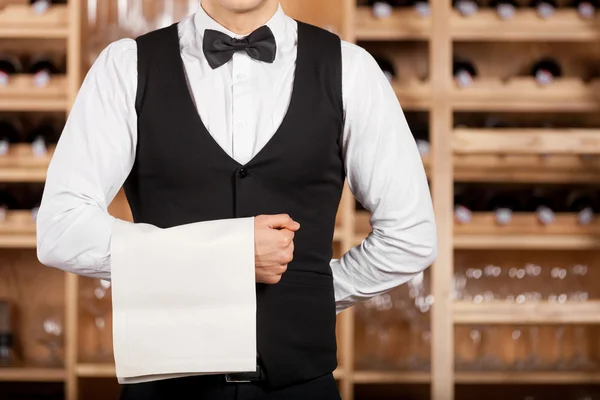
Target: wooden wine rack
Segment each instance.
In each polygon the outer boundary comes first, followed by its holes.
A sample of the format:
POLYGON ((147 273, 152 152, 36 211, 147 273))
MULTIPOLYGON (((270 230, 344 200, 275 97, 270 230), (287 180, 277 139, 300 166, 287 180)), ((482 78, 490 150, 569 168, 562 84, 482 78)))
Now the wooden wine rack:
MULTIPOLYGON (((544 88, 528 77, 500 78, 484 72, 469 89, 458 88, 452 78, 452 52, 466 43, 522 45, 549 42, 590 44, 590 53, 599 51, 592 45, 600 40, 600 16, 590 20, 580 19, 573 10, 561 9, 549 20, 541 20, 529 9, 519 9, 513 21, 500 21, 492 10, 482 9, 473 17, 462 17, 452 9, 450 0, 431 0, 431 16, 421 18, 413 9, 401 9, 385 20, 374 19, 371 9, 352 0, 283 0, 282 4, 287 13, 297 19, 333 29, 345 40, 367 46, 373 43, 394 54, 397 44, 414 43, 427 49, 423 53, 418 47, 414 55, 421 66, 406 68, 392 85, 404 110, 428 113, 432 151, 423 160, 431 185, 437 221, 439 240, 438 259, 430 271, 435 302, 432 313, 432 372, 360 370, 356 366, 358 325, 352 308, 339 315, 338 330, 340 363, 335 373, 344 400, 353 400, 359 386, 378 385, 430 384, 432 400, 453 400, 456 384, 482 384, 551 383, 562 384, 600 383, 600 372, 467 372, 454 370, 454 326, 474 324, 551 323, 600 323, 600 304, 596 301, 564 305, 538 304, 516 306, 501 302, 477 305, 451 301, 455 251, 502 250, 600 250, 600 226, 596 223, 583 227, 577 225, 573 214, 560 214, 552 227, 539 226, 531 214, 516 215, 511 226, 498 227, 489 213, 475 213, 470 224, 455 225, 453 213, 453 186, 455 181, 490 182, 600 182, 600 129, 478 129, 454 127, 454 112, 598 112, 600 108, 600 83, 598 79, 585 82, 570 75, 544 88)), ((70 0, 68 5, 55 7, 48 13, 38 17, 20 0, 10 0, 12 4, 0 9, 0 45, 11 46, 10 40, 18 39, 35 46, 50 40, 65 40, 68 59, 67 76, 42 89, 33 89, 29 77, 18 77, 8 88, 0 88, 0 112, 31 111, 68 112, 81 82, 83 0, 70 0)), ((58 285, 66 311, 66 340, 65 367, 56 369, 29 367, 0 369, 0 381, 65 382, 67 400, 82 398, 80 383, 84 380, 109 379, 114 382, 115 369, 113 364, 87 362, 81 354, 89 345, 86 341, 89 323, 80 312, 79 292, 90 281, 65 273, 63 285, 58 285)), ((336 221, 334 247, 337 257, 360 243, 371 230, 368 214, 356 210, 354 198, 346 186, 336 221)), ((0 158, 0 182, 43 182, 50 157, 35 158, 26 145, 14 147, 8 155, 0 158)), ((35 228, 28 213, 10 213, 0 228, 0 247, 34 250, 35 246, 35 228)), ((122 193, 111 205, 110 212, 117 217, 131 220, 131 215, 122 193)), ((46 281, 59 282, 53 272, 40 272, 46 281)), ((25 304, 25 298, 16 297, 14 301, 25 304)))

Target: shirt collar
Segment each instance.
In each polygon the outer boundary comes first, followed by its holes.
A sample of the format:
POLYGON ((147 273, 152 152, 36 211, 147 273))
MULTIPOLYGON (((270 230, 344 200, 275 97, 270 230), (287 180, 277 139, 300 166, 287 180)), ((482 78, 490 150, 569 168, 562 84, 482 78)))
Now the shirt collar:
MULTIPOLYGON (((231 37, 240 38, 244 36, 244 35, 235 34, 224 27, 207 14, 200 4, 200 6, 194 16, 194 24, 201 44, 202 42, 205 29, 210 29, 218 31, 228 35, 231 37)), ((286 26, 286 16, 280 4, 277 11, 265 25, 269 27, 273 33, 277 44, 279 46, 283 40, 286 26)))

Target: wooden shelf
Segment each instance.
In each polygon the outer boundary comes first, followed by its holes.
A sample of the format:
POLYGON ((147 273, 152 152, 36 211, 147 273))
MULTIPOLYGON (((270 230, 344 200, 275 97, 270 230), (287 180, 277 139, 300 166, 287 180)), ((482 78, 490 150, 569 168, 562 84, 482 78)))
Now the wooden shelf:
POLYGON ((454 319, 455 324, 549 324, 558 323, 563 324, 567 323, 574 324, 600 324, 600 300, 575 303, 559 304, 544 302, 525 304, 517 304, 504 302, 475 304, 468 302, 456 302, 453 307, 454 319))
POLYGON ((46 87, 36 87, 33 82, 33 75, 24 74, 11 77, 9 83, 6 87, 0 87, 0 111, 66 111, 68 106, 67 95, 67 80, 65 76, 54 76, 46 87))
POLYGON ((557 384, 575 384, 600 383, 600 372, 581 372, 559 371, 555 372, 551 371, 545 372, 530 371, 488 372, 464 372, 460 371, 455 373, 455 382, 462 384, 557 384))
POLYGON ((32 7, 25 4, 11 4, 0 8, 0 38, 35 38, 39 39, 60 38, 64 38, 68 37, 68 14, 66 5, 54 5, 46 12, 39 15, 34 12, 32 7))
POLYGON ((12 144, 7 154, 0 157, 0 182, 44 182, 46 178, 46 174, 55 146, 49 147, 47 155, 39 156, 34 155, 30 144, 20 143, 12 144))
POLYGON ((66 380, 66 371, 62 368, 47 368, 26 366, 24 367, 0 367, 0 381, 37 382, 60 382, 66 380))
POLYGON ((36 225, 34 220, 30 211, 26 210, 16 210, 7 212, 6 219, 0 223, 0 248, 36 248, 36 225))
POLYGON ((408 383, 408 384, 431 383, 431 374, 427 372, 396 371, 355 371, 352 378, 354 383, 361 384, 372 384, 376 383, 381 384, 408 383))
POLYGON ((503 20, 498 17, 495 9, 486 8, 479 11, 476 15, 469 17, 463 17, 456 10, 452 10, 451 19, 452 36, 454 40, 471 41, 491 41, 495 40, 512 41, 595 41, 600 40, 600 17, 588 20, 580 18, 575 9, 557 9, 555 15, 547 19, 539 18, 535 9, 519 8, 511 20, 503 20))
POLYGON ((424 110, 428 109, 431 103, 431 89, 428 82, 415 79, 408 80, 393 82, 392 85, 401 105, 404 110, 424 110))
POLYGON ((476 79, 471 87, 462 89, 454 85, 450 93, 452 106, 457 110, 482 111, 488 110, 529 112, 540 111, 558 111, 562 112, 589 111, 596 111, 600 109, 600 80, 596 79, 588 84, 577 78, 562 78, 547 86, 539 86, 534 79, 529 77, 514 77, 505 82, 494 78, 484 78, 476 79))
POLYGON ((431 29, 431 18, 420 17, 413 7, 395 9, 391 17, 379 19, 375 17, 372 12, 372 8, 367 6, 362 6, 357 8, 356 19, 356 34, 357 40, 391 40, 414 39, 428 39, 431 29))
POLYGON ((455 154, 505 154, 520 155, 535 154, 539 155, 554 154, 567 154, 571 155, 588 154, 600 154, 600 129, 554 129, 550 130, 538 129, 455 129, 453 135, 453 150, 455 154))

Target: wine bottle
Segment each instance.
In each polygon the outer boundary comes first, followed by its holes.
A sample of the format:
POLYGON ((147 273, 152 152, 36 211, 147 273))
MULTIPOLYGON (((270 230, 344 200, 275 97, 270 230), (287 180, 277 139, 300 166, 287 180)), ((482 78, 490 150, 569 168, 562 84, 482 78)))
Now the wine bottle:
POLYGON ((468 194, 465 187, 459 185, 455 185, 454 190, 454 215, 457 222, 461 224, 465 224, 471 222, 472 218, 472 210, 469 204, 468 194))
POLYGON ((22 72, 22 65, 19 59, 15 56, 11 54, 6 53, 2 53, 0 56, 0 86, 4 86, 8 85, 11 75, 18 74, 22 72))
POLYGON ((545 225, 548 225, 553 223, 555 219, 555 202, 550 195, 550 192, 546 188, 540 187, 536 187, 533 191, 532 195, 530 199, 528 209, 535 212, 539 222, 545 225))
POLYGON ((453 63, 453 75, 455 80, 459 87, 464 88, 472 86, 473 80, 477 75, 477 71, 474 65, 469 60, 463 59, 455 59, 453 63))
POLYGON ((577 190, 572 192, 567 196, 566 205, 566 210, 577 214, 577 220, 580 225, 588 225, 593 221, 595 214, 598 210, 598 197, 595 192, 588 190, 577 190))
POLYGON ((377 63, 389 81, 391 83, 397 76, 395 67, 393 63, 389 60, 385 58, 381 57, 375 57, 375 59, 377 63))
POLYGON ((397 5, 397 0, 369 0, 369 4, 372 8, 373 15, 377 18, 388 18, 392 16, 393 10, 397 5))
POLYGON ((418 15, 422 17, 426 17, 430 16, 431 12, 431 10, 430 5, 428 0, 414 0, 409 3, 413 6, 418 15))
POLYGON ((11 309, 10 304, 6 301, 0 301, 0 366, 10 366, 15 364, 16 358, 14 355, 14 346, 11 316, 11 309))
POLYGON ((29 67, 27 68, 27 72, 34 75, 34 85, 37 87, 43 87, 47 85, 51 80, 51 76, 58 73, 59 69, 56 65, 54 61, 51 57, 42 54, 32 57, 29 67))
POLYGON ((475 15, 478 11, 479 7, 478 3, 474 0, 453 0, 453 7, 458 10, 461 15, 466 17, 475 15))
POLYGON ((55 127, 53 122, 49 120, 43 121, 28 133, 27 142, 31 144, 33 153, 36 156, 43 156, 47 154, 49 144, 55 144, 58 140, 59 133, 55 127))
POLYGON ((557 2, 554 0, 532 0, 531 6, 537 10, 537 14, 542 18, 547 18, 551 17, 555 13, 557 6, 557 2))
POLYGON ((551 58, 545 58, 536 62, 533 66, 531 70, 531 74, 536 80, 540 85, 548 85, 552 83, 556 78, 562 76, 562 70, 560 66, 557 61, 551 58))
POLYGON ((495 129, 499 129, 508 128, 512 125, 505 120, 498 118, 493 117, 489 117, 485 119, 484 126, 486 128, 495 129))
POLYGON ((35 13, 40 14, 42 14, 49 10, 50 6, 54 4, 66 4, 68 0, 29 0, 29 3, 32 7, 35 13))
POLYGON ((589 19, 593 18, 596 12, 600 6, 600 1, 596 0, 574 0, 573 5, 577 10, 579 16, 585 19, 589 19))
POLYGON ((430 151, 430 143, 428 139, 429 133, 428 127, 426 124, 416 123, 411 125, 411 130, 415 139, 419 153, 423 157, 428 155, 430 151))
POLYGON ((513 0, 494 0, 491 4, 492 7, 494 7, 499 18, 506 20, 513 18, 516 12, 516 9, 518 6, 517 2, 513 0))
POLYGON ((488 202, 488 209, 494 212, 495 220, 498 225, 507 225, 512 221, 513 213, 519 211, 521 207, 520 208, 519 200, 516 194, 504 191, 498 191, 492 193, 488 202))
POLYGON ((10 149, 11 144, 19 141, 20 134, 21 130, 21 125, 19 121, 15 119, 0 119, 0 156, 6 155, 10 149))

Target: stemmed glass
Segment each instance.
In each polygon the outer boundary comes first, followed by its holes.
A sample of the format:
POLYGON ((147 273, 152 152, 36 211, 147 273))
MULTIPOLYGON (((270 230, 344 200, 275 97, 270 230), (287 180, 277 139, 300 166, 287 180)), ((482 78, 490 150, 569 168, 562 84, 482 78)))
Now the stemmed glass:
POLYGON ((425 274, 421 273, 407 283, 409 300, 403 310, 408 321, 409 325, 410 337, 409 342, 410 354, 405 361, 401 363, 404 367, 414 370, 428 370, 430 367, 430 344, 431 336, 429 312, 434 301, 433 295, 430 292, 429 284, 426 279, 425 274))
POLYGON ((106 346, 104 342, 105 335, 104 333, 107 327, 107 323, 110 316, 111 308, 111 285, 110 281, 104 280, 94 280, 94 284, 89 287, 84 294, 83 304, 86 311, 92 316, 95 328, 96 338, 96 349, 91 358, 98 361, 110 361, 113 353, 106 346))
POLYGON ((389 335, 384 318, 389 316, 390 312, 393 308, 392 296, 388 293, 379 295, 375 296, 357 305, 357 312, 363 321, 366 329, 366 343, 367 353, 363 359, 359 362, 361 368, 372 369, 386 368, 388 363, 386 360, 386 350, 389 343, 389 335))
POLYGON ((48 349, 49 354, 47 358, 40 361, 40 364, 49 367, 60 367, 63 363, 61 355, 64 345, 64 329, 62 309, 58 307, 41 307, 35 330, 36 340, 41 344, 48 349))

